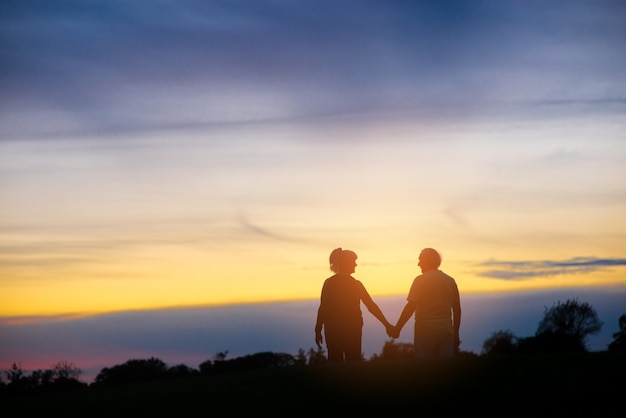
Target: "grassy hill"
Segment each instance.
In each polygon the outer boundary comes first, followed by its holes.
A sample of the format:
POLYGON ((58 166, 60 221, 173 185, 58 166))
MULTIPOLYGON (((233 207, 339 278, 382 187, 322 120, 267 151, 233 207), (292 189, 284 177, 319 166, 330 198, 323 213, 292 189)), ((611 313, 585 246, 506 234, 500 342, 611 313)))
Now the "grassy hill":
POLYGON ((626 354, 614 352, 592 352, 586 353, 466 357, 445 361, 420 362, 413 360, 373 360, 358 364, 302 366, 234 372, 97 387, 68 392, 26 394, 1 399, 3 416, 18 417, 55 416, 126 417, 198 416, 238 417, 261 413, 273 416, 318 417, 326 415, 371 416, 403 416, 412 411, 415 416, 452 416, 456 414, 474 417, 583 416, 621 416, 625 411, 623 396, 626 389, 626 354))

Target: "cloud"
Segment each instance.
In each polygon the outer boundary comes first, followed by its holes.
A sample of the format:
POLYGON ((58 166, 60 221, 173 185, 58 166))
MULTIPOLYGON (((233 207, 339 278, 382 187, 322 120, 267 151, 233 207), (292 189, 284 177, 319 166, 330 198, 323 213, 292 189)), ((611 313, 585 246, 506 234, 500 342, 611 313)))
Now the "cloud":
POLYGON ((265 238, 280 241, 297 243, 298 242, 302 243, 306 240, 299 239, 276 233, 268 229, 262 227, 249 221, 248 218, 241 214, 237 217, 237 220, 242 229, 248 233, 265 238))
MULTIPOLYGON (((57 267, 75 267, 85 264, 111 264, 111 256, 122 256, 126 258, 136 250, 155 246, 204 247, 211 246, 216 240, 233 239, 234 234, 225 231, 208 218, 189 218, 180 220, 166 219, 147 219, 142 221, 63 224, 47 224, 42 222, 9 226, 0 226, 0 235, 6 242, 0 242, 0 268, 34 268, 49 269, 57 267)), ((11 275, 0 276, 0 284, 10 279, 11 275)), ((255 232, 260 233, 260 229, 255 232)))
POLYGON ((570 274, 577 274, 588 273, 613 267, 619 267, 626 266, 626 258, 605 258, 583 257, 578 257, 567 260, 559 261, 544 260, 542 261, 487 261, 478 265, 483 269, 479 274, 484 277, 508 280, 520 280, 531 279, 537 277, 547 277, 570 274))
POLYGON ((50 6, 45 2, 4 2, 0 22, 3 70, 0 84, 3 94, 0 104, 0 129, 14 135, 61 132, 119 132, 172 127, 211 126, 218 123, 378 111, 454 108, 472 114, 487 102, 603 100, 624 100, 624 54, 620 54, 623 41, 623 7, 617 3, 561 2, 539 3, 529 8, 526 2, 325 2, 308 3, 240 1, 219 3, 190 1, 159 2, 159 8, 149 1, 90 3, 67 1, 50 6))

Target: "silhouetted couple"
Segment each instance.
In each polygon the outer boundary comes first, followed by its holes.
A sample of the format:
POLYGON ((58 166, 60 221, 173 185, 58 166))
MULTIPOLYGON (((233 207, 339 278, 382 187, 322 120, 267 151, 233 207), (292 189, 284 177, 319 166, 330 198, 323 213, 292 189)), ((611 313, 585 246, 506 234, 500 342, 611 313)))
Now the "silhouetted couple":
POLYGON ((414 279, 408 295, 406 303, 395 326, 389 323, 362 283, 351 276, 355 271, 357 256, 353 251, 337 248, 330 253, 330 268, 335 274, 324 281, 315 330, 315 342, 320 348, 323 341, 322 334, 323 328, 329 362, 357 361, 362 359, 361 345, 362 337, 363 319, 360 306, 361 301, 367 308, 385 327, 388 337, 398 338, 403 327, 414 313, 415 318, 414 333, 414 355, 419 358, 452 357, 460 345, 459 333, 461 317, 460 299, 457 285, 454 279, 440 270, 441 256, 435 249, 427 248, 420 252, 418 265, 423 273, 414 279))

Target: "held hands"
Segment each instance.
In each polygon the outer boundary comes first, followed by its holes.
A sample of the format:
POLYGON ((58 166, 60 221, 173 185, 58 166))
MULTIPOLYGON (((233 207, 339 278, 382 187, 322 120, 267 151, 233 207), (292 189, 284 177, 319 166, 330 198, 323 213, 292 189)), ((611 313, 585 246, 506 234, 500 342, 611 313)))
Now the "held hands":
POLYGON ((387 334, 389 337, 394 339, 399 338, 400 334, 400 330, 397 326, 393 326, 390 324, 386 326, 386 330, 387 334))

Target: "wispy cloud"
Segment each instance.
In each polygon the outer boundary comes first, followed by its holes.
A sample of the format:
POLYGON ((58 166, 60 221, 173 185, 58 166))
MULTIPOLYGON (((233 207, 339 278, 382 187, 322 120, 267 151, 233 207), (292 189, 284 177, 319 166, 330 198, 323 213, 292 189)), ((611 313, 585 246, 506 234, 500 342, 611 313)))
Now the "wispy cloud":
POLYGON ((619 267, 626 266, 626 258, 606 258, 584 257, 576 257, 568 260, 556 261, 551 260, 533 261, 487 261, 478 265, 482 270, 479 274, 484 277, 508 280, 522 280, 531 279, 537 277, 548 277, 569 274, 577 274, 588 273, 613 267, 619 267))
POLYGON ((50 7, 47 2, 3 2, 0 23, 3 69, 0 129, 15 136, 28 136, 42 127, 32 119, 45 120, 45 133, 134 131, 162 127, 211 126, 216 123, 366 111, 370 109, 412 109, 423 107, 461 106, 475 112, 481 103, 537 100, 560 104, 590 99, 622 106, 624 95, 623 25, 624 6, 615 2, 540 2, 529 8, 526 2, 317 2, 310 4, 252 1, 223 2, 160 2, 158 8, 146 1, 94 3, 67 0, 50 7))
MULTIPOLYGON (((190 218, 182 220, 155 219, 141 221, 101 223, 47 224, 43 222, 8 226, 0 225, 0 268, 39 268, 44 269, 77 266, 87 264, 110 264, 112 257, 118 256, 128 259, 133 252, 142 248, 158 246, 206 247, 219 240, 235 239, 235 233, 216 226, 210 219, 190 218)), ((0 285, 10 279, 0 274, 0 285)), ((254 228, 251 224, 247 228, 254 228)), ((261 233, 260 229, 255 233, 261 233)))
POLYGON ((236 218, 241 228, 248 233, 269 239, 288 242, 305 242, 305 240, 300 239, 281 234, 260 226, 257 224, 250 222, 248 218, 241 214, 236 218))

